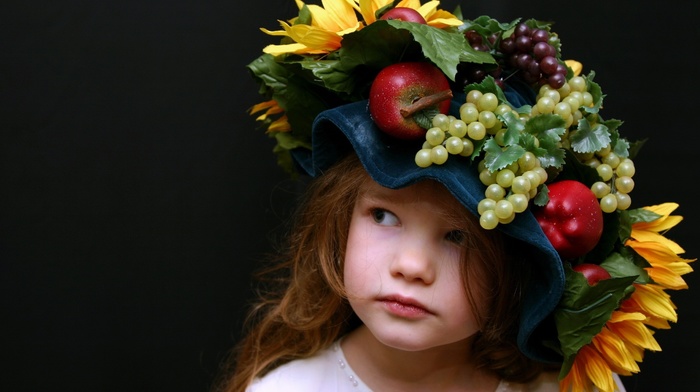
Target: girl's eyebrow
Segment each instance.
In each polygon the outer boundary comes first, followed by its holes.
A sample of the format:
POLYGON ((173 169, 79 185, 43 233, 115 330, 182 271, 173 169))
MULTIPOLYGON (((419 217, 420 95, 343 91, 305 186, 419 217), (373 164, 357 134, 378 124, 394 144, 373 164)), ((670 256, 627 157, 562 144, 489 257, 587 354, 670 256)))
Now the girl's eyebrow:
POLYGON ((367 201, 388 202, 397 201, 396 195, 392 195, 390 190, 385 189, 380 187, 370 187, 362 194, 361 198, 367 201))

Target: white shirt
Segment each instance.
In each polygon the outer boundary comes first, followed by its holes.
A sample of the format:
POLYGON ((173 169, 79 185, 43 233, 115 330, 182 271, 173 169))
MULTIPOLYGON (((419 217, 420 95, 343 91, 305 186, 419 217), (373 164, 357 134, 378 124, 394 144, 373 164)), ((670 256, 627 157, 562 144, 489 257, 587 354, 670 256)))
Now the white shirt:
MULTIPOLYGON (((309 358, 291 361, 273 370, 261 378, 257 378, 247 389, 247 392, 353 392, 373 392, 356 374, 348 363, 337 340, 331 347, 309 358)), ((544 374, 534 381, 528 384, 520 384, 501 381, 495 392, 559 392, 559 385, 556 374, 544 374)), ((624 392, 624 388, 615 374, 615 380, 621 392, 624 392)))

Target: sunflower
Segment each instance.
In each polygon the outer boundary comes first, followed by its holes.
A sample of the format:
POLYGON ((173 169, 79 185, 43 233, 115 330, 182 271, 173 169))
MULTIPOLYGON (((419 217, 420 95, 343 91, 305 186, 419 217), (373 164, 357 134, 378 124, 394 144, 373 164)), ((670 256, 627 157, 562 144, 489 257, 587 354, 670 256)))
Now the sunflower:
POLYGON ((301 54, 325 54, 336 50, 340 48, 343 35, 356 31, 361 28, 361 23, 358 19, 351 0, 323 0, 323 7, 316 5, 307 5, 299 0, 295 0, 300 12, 300 16, 287 22, 279 21, 283 30, 272 31, 262 28, 260 29, 267 34, 274 36, 282 36, 290 38, 295 43, 276 45, 269 45, 263 49, 264 53, 275 55, 290 53, 301 54), (305 9, 309 11, 310 24, 301 22, 300 18, 305 9))
MULTIPOLYGON (((264 53, 278 55, 290 53, 304 55, 322 55, 340 49, 343 36, 356 31, 376 21, 376 12, 380 9, 391 4, 393 0, 322 0, 323 7, 312 4, 308 5, 299 0, 295 0, 301 15, 288 21, 279 21, 283 30, 272 31, 262 28, 261 30, 269 35, 287 37, 294 43, 275 45, 269 45, 263 49, 264 53), (363 21, 359 21, 357 13, 362 16, 363 21), (307 10, 309 15, 301 17, 307 10)), ((443 28, 462 25, 463 21, 447 11, 438 9, 440 1, 430 1, 422 6, 419 0, 403 0, 396 6, 416 9, 426 20, 427 24, 437 28, 443 28)))
POLYGON ((269 100, 255 105, 248 111, 252 115, 265 111, 264 113, 259 115, 256 119, 256 121, 261 121, 267 125, 267 132, 289 132, 291 128, 286 115, 276 100, 269 100), (270 116, 281 114, 281 116, 273 120, 270 116))
POLYGON ((676 308, 665 289, 680 290, 688 287, 681 276, 692 271, 688 263, 695 260, 679 258, 684 251, 677 243, 665 237, 664 233, 682 221, 682 217, 670 215, 679 205, 674 203, 665 203, 660 205, 643 208, 652 218, 632 223, 630 238, 624 243, 648 262, 649 267, 644 268, 653 282, 647 283, 634 283, 634 292, 623 301, 599 333, 593 337, 591 342, 580 349, 569 372, 560 382, 561 389, 574 391, 591 391, 596 388, 602 392, 615 391, 612 374, 629 375, 639 372, 638 362, 642 362, 645 350, 660 351, 660 346, 653 337, 654 332, 651 328, 666 329, 670 328, 669 322, 677 322, 676 308))
MULTIPOLYGON (((451 26, 460 26, 464 22, 451 13, 437 8, 440 2, 435 0, 422 5, 419 0, 402 0, 395 6, 415 9, 420 13, 426 21, 428 25, 439 28, 445 28, 451 26)), ((392 3, 392 0, 353 0, 355 9, 361 14, 366 25, 368 25, 376 21, 376 14, 378 10, 392 3)))

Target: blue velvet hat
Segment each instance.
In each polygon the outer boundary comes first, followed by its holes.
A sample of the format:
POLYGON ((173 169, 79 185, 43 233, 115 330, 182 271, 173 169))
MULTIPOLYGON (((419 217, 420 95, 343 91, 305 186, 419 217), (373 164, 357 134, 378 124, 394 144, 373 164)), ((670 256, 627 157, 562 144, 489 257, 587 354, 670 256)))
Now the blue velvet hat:
MULTIPOLYGON (((323 171, 345 156, 350 149, 354 150, 371 177, 380 185, 393 189, 401 188, 426 179, 431 179, 441 183, 470 211, 478 217, 477 206, 484 194, 485 187, 479 179, 476 167, 467 159, 450 159, 442 165, 435 165, 425 168, 418 167, 415 162, 415 144, 395 139, 381 131, 372 120, 368 108, 368 102, 363 100, 324 111, 317 116, 313 124, 311 150, 301 148, 292 151, 295 160, 306 173, 314 177, 321 175, 323 171)), ((512 223, 498 226, 504 233, 529 245, 533 250, 533 261, 539 264, 536 270, 540 272, 526 294, 518 338, 519 347, 528 356, 543 361, 561 361, 559 354, 544 347, 541 340, 545 334, 538 328, 553 329, 553 325, 542 325, 558 303, 564 290, 565 277, 562 262, 557 252, 552 246, 530 211, 518 216, 512 223)), ((459 102, 452 102, 452 112, 459 110, 459 102)))

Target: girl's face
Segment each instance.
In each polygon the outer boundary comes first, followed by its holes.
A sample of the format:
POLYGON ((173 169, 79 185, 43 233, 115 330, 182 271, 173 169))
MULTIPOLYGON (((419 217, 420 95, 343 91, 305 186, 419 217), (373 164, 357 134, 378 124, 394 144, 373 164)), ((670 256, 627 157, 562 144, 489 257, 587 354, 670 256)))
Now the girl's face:
POLYGON ((344 269, 344 282, 352 308, 378 341, 393 348, 409 351, 418 351, 463 341, 479 330, 467 298, 461 274, 463 227, 456 227, 445 216, 457 214, 462 207, 442 186, 432 182, 424 182, 398 190, 387 189, 373 182, 367 193, 360 197, 355 205, 350 226, 344 269))

